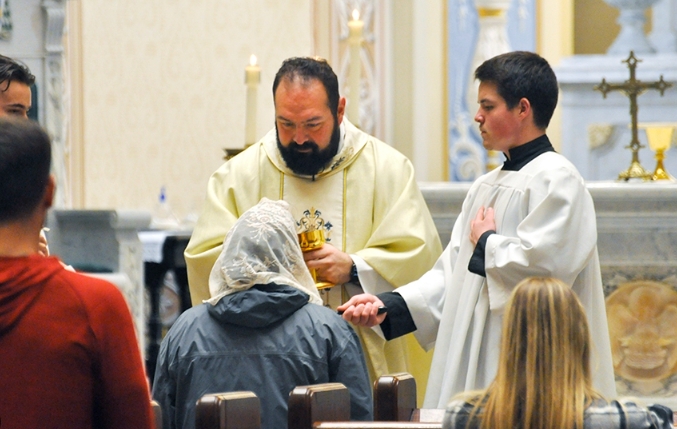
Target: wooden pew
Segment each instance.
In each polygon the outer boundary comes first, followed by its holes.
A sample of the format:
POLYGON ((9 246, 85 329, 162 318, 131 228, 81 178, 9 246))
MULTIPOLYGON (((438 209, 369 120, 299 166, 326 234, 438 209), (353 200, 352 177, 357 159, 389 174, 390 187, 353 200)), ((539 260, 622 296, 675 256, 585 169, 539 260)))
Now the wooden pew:
POLYGON ((430 422, 434 423, 441 422, 444 416, 444 409, 421 409, 417 408, 417 399, 415 378, 408 372, 399 373, 384 375, 378 378, 374 384, 374 421, 397 421, 430 422))
POLYGON ((208 394, 200 398, 196 404, 196 429, 260 429, 261 425, 260 406, 259 398, 252 392, 246 391, 208 394))
POLYGON ((326 383, 306 386, 297 386, 290 394, 288 404, 288 429, 312 429, 314 422, 342 421, 346 421, 350 420, 350 395, 348 390, 342 383, 326 383))
POLYGON ((423 422, 401 421, 382 421, 364 422, 352 421, 330 422, 322 422, 318 422, 312 427, 315 429, 442 429, 442 422, 423 422))
POLYGON ((374 421, 410 421, 413 413, 417 406, 416 380, 410 373, 403 372, 380 376, 374 383, 373 395, 374 405, 374 421))

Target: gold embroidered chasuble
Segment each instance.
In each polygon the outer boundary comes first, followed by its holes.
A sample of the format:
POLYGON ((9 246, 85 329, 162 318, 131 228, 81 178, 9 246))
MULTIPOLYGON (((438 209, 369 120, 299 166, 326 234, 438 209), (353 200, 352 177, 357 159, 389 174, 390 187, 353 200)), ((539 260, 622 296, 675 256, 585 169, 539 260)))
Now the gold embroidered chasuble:
MULTIPOLYGON (((294 217, 301 226, 313 223, 324 228, 328 243, 350 254, 360 256, 383 280, 374 285, 362 283, 365 292, 380 293, 416 279, 430 268, 442 250, 434 224, 414 178, 413 168, 408 159, 391 147, 356 128, 344 118, 341 128, 342 146, 327 168, 314 177, 296 175, 287 168, 277 149, 275 129, 271 130, 263 139, 224 164, 210 178, 204 207, 185 253, 191 295, 194 305, 209 298, 208 277, 213 264, 220 252, 225 235, 240 214, 256 204, 262 197, 285 200, 290 204, 294 217)), ((358 328, 357 332, 362 341, 371 378, 387 373, 407 371, 415 375, 421 388, 425 387, 430 359, 411 338, 386 342, 372 330, 358 328), (416 365, 407 365, 407 357, 413 353, 416 365)), ((329 294, 333 304, 339 290, 338 301, 347 300, 346 288, 334 287, 329 294)))

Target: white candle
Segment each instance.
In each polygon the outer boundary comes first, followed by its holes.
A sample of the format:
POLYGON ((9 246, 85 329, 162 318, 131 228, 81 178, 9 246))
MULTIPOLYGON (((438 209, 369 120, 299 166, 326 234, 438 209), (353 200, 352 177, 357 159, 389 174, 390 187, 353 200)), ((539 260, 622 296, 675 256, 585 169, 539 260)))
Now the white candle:
POLYGON ((352 20, 348 22, 349 32, 349 37, 350 59, 348 81, 349 95, 347 108, 348 117, 351 122, 359 127, 359 91, 361 75, 361 61, 360 56, 361 46, 363 39, 362 33, 364 24, 359 18, 359 12, 356 8, 352 13, 352 20))
POLYGON ((245 69, 245 81, 247 88, 245 130, 245 148, 256 142, 256 122, 257 100, 257 88, 260 81, 260 68, 256 63, 257 60, 255 55, 251 55, 250 59, 250 63, 245 69))

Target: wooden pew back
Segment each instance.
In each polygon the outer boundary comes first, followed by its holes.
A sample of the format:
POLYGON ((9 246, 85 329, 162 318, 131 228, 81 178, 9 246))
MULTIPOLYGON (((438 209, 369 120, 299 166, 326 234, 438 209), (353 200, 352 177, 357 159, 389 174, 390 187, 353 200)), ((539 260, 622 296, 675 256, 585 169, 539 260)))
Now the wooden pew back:
POLYGON ((196 402, 196 429, 260 429, 261 425, 260 406, 259 398, 252 392, 246 391, 219 393, 205 395, 196 402))
POLYGON ((374 403, 374 421, 407 421, 411 420, 412 414, 417 407, 416 381, 412 375, 405 372, 380 376, 374 383, 373 397, 374 403))
POLYGON ((409 373, 403 372, 380 376, 374 384, 374 421, 396 421, 429 422, 433 423, 442 422, 444 415, 444 409, 431 409, 417 408, 417 399, 415 378, 409 373))
POLYGON ((312 427, 315 429, 442 429, 442 422, 422 422, 400 421, 384 421, 362 422, 352 421, 330 422, 322 422, 318 422, 312 427))
POLYGON ((322 384, 303 386, 298 386, 290 393, 288 405, 288 429, 313 429, 313 422, 322 421, 345 421, 350 419, 350 395, 348 390, 342 383, 326 383, 322 384))

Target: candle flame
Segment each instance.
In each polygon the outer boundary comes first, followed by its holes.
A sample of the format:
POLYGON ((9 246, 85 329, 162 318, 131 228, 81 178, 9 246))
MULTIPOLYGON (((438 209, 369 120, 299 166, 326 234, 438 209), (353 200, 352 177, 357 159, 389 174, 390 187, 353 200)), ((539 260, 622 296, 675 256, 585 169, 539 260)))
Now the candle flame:
POLYGON ((255 66, 257 62, 257 58, 253 53, 250 57, 250 62, 248 63, 252 66, 255 66))
POLYGON ((359 19, 359 15, 360 17, 359 11, 356 9, 354 9, 352 13, 352 17, 354 21, 360 20, 359 19))

